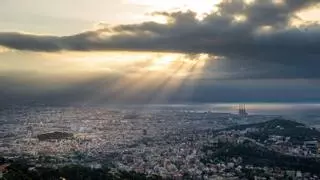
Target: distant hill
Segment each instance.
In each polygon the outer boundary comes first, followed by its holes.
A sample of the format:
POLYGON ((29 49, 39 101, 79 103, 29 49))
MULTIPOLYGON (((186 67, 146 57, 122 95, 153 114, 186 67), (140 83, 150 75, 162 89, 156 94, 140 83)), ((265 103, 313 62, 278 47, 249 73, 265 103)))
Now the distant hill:
POLYGON ((309 140, 320 140, 320 132, 301 123, 289 120, 281 119, 274 119, 269 121, 254 124, 240 125, 217 131, 217 133, 228 131, 235 131, 239 130, 244 132, 243 136, 253 139, 260 143, 248 140, 246 140, 242 143, 220 142, 218 145, 214 144, 210 144, 203 146, 202 150, 205 155, 201 161, 206 164, 212 162, 225 162, 233 158, 242 157, 242 165, 252 165, 262 167, 277 167, 290 170, 300 170, 305 172, 309 172, 320 175, 320 159, 315 157, 307 157, 288 155, 259 145, 273 135, 278 136, 290 137, 290 143, 295 144, 303 144, 304 141, 309 140))
POLYGON ((53 133, 49 133, 41 134, 37 135, 37 138, 41 141, 53 140, 68 139, 73 137, 73 134, 72 133, 62 132, 51 132, 53 133))
POLYGON ((255 136, 259 136, 260 140, 262 140, 266 138, 271 135, 276 135, 281 136, 290 137, 292 142, 299 142, 309 140, 320 140, 320 132, 317 130, 313 128, 308 127, 304 124, 289 120, 281 119, 274 119, 269 121, 260 123, 244 125, 241 125, 225 129, 226 130, 244 130, 248 128, 253 128, 257 129, 257 132, 248 133, 248 135, 255 136))

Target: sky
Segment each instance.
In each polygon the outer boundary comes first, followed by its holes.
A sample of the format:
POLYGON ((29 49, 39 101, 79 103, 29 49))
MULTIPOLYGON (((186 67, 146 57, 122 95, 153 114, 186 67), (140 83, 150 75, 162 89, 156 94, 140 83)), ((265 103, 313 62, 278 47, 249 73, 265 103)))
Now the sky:
POLYGON ((180 102, 193 103, 204 102, 208 103, 221 102, 320 102, 320 72, 318 68, 320 64, 320 0, 177 0, 173 1, 129 0, 1 0, 0 5, 0 99, 1 105, 37 102, 48 104, 145 103, 171 103, 180 102))

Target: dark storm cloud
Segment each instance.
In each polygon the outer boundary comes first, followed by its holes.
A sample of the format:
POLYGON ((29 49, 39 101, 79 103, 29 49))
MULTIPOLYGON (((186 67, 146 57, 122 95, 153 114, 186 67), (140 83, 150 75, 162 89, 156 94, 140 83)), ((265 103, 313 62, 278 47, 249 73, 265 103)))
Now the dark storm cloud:
POLYGON ((124 25, 86 32, 70 36, 45 36, 17 33, 0 33, 0 44, 7 47, 20 50, 43 51, 58 51, 69 50, 82 51, 118 49, 123 50, 172 51, 188 53, 192 52, 197 53, 211 53, 226 56, 233 55, 238 55, 253 56, 259 54, 259 50, 266 52, 287 52, 293 50, 293 52, 300 51, 302 46, 307 46, 306 51, 317 52, 315 47, 320 40, 315 40, 320 34, 317 24, 311 27, 313 32, 303 31, 293 28, 287 28, 289 20, 293 15, 297 11, 316 4, 320 0, 287 0, 284 5, 273 3, 273 0, 259 1, 248 5, 242 0, 226 0, 218 5, 219 10, 208 15, 202 20, 196 20, 196 13, 190 11, 186 12, 157 12, 153 14, 167 16, 170 20, 170 24, 160 24, 153 22, 147 22, 139 24, 124 25), (259 36, 255 31, 264 26, 272 26, 274 31, 259 36), (240 23, 234 22, 234 17, 240 14, 247 17, 247 21, 240 23), (113 31, 113 35, 107 33, 113 31))
POLYGON ((223 57, 226 62, 231 61, 230 66, 226 66, 224 70, 239 71, 237 77, 248 78, 246 77, 272 78, 280 76, 285 77, 320 78, 320 72, 316 69, 320 64, 318 60, 320 56, 320 25, 316 23, 310 24, 297 28, 289 26, 289 22, 296 12, 318 4, 320 0, 284 0, 282 4, 277 3, 273 0, 257 0, 250 4, 246 4, 243 0, 226 0, 218 5, 218 11, 206 15, 203 20, 197 20, 195 12, 155 12, 154 15, 166 16, 169 20, 169 24, 161 24, 153 22, 146 22, 139 24, 120 25, 92 31, 85 32, 70 36, 45 36, 17 33, 0 33, 0 45, 13 49, 22 50, 51 52, 64 51, 102 51, 113 50, 179 52, 190 54, 205 53, 223 57), (245 16, 247 21, 239 22, 235 21, 236 16, 245 16), (273 27, 268 32, 262 32, 265 27, 273 27), (245 66, 242 75, 239 70, 239 66, 245 66))

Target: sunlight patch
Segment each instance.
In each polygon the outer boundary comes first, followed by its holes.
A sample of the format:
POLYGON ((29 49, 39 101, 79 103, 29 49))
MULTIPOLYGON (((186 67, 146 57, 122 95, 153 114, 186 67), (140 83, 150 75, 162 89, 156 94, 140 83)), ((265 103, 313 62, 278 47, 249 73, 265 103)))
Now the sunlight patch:
POLYGON ((4 53, 12 51, 11 49, 1 46, 0 47, 0 53, 4 53))
POLYGON ((255 0, 244 0, 245 3, 249 5, 253 4, 254 2, 255 4, 255 0))
POLYGON ((316 24, 320 23, 320 5, 318 5, 313 7, 297 12, 293 18, 291 18, 290 22, 290 26, 293 27, 300 27, 309 25, 316 24))
POLYGON ((311 8, 298 12, 297 15, 297 16, 302 19, 300 20, 307 21, 313 21, 320 22, 320 5, 316 6, 315 6, 311 8))
POLYGON ((235 15, 234 18, 234 22, 239 23, 245 22, 247 19, 248 18, 244 15, 240 14, 239 15, 235 15))
POLYGON ((169 0, 164 0, 160 1, 156 0, 125 0, 126 3, 141 5, 149 7, 149 11, 162 11, 175 10, 173 11, 182 10, 190 10, 195 12, 198 14, 197 18, 199 18, 203 17, 202 14, 209 13, 214 9, 215 5, 216 5, 222 1, 220 0, 205 0, 198 2, 200 1, 190 0, 173 0, 175 1, 169 0))
POLYGON ((255 33, 259 35, 260 34, 267 34, 273 31, 274 28, 271 26, 267 25, 265 26, 261 26, 258 28, 257 28, 255 33))
POLYGON ((274 4, 279 5, 277 6, 285 5, 286 4, 285 0, 272 0, 274 4))

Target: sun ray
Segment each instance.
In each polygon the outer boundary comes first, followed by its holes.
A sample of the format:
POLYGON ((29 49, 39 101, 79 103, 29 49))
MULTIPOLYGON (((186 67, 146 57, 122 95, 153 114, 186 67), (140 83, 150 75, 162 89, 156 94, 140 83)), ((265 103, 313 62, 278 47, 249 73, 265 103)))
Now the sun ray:
MULTIPOLYGON (((89 100, 94 102, 101 99, 101 98, 104 100, 113 98, 112 99, 112 100, 124 98, 124 96, 128 90, 128 89, 133 87, 136 83, 142 81, 146 78, 147 78, 150 72, 143 72, 145 73, 140 73, 135 76, 129 75, 125 75, 121 77, 118 78, 109 84, 108 85, 107 87, 106 83, 101 90, 96 94, 93 97, 89 100)), ((150 60, 149 64, 154 64, 152 63, 156 60, 150 60)))
POLYGON ((98 100, 103 101, 103 100, 107 101, 112 100, 114 101, 119 100, 123 100, 131 97, 143 90, 147 88, 149 84, 151 84, 153 80, 159 77, 164 73, 159 73, 159 71, 164 71, 164 68, 174 61, 167 57, 170 55, 157 55, 152 59, 148 60, 147 63, 144 63, 142 68, 141 66, 137 67, 136 72, 133 74, 130 73, 123 76, 110 83, 103 88, 100 89, 94 96, 89 100, 94 102, 98 100), (151 67, 155 68, 153 71, 151 67))
POLYGON ((146 67, 146 70, 148 71, 142 72, 141 73, 144 78, 139 80, 140 81, 134 81, 134 85, 133 83, 130 87, 130 91, 127 91, 123 92, 123 97, 129 97, 139 93, 140 92, 144 89, 147 88, 153 88, 151 87, 155 84, 153 83, 156 82, 160 79, 163 78, 164 74, 168 74, 168 70, 166 68, 171 64, 175 62, 174 58, 165 56, 161 56, 163 57, 159 57, 155 60, 153 62, 150 66, 146 67))
POLYGON ((147 104, 157 103, 159 102, 163 103, 166 102, 171 92, 172 93, 180 84, 180 82, 177 77, 176 79, 175 76, 176 75, 184 69, 186 65, 184 62, 180 62, 182 63, 172 72, 163 80, 159 83, 158 84, 155 89, 153 89, 154 94, 148 102, 147 104))
POLYGON ((209 57, 206 55, 199 56, 201 57, 197 60, 195 60, 181 80, 181 83, 180 88, 176 89, 176 92, 180 92, 179 94, 181 99, 191 98, 189 97, 193 95, 198 82, 201 78, 203 74, 203 70, 205 66, 205 64, 209 57), (195 72, 201 73, 200 74, 200 76, 195 76, 195 72), (184 88, 184 86, 188 86, 188 88, 184 88))
MULTIPOLYGON (((172 94, 178 90, 184 82, 186 77, 187 78, 197 74, 193 72, 199 71, 199 65, 203 60, 204 55, 189 56, 181 54, 159 54, 159 53, 152 56, 143 56, 150 58, 146 60, 127 61, 123 59, 122 66, 116 67, 114 68, 121 69, 124 73, 116 75, 112 78, 108 74, 105 80, 99 80, 99 84, 95 86, 94 93, 86 103, 93 103, 97 102, 102 103, 106 102, 127 100, 131 98, 140 97, 147 97, 144 99, 149 99, 149 103, 154 102, 166 101, 169 97, 172 94)), ((98 62, 103 62, 101 57, 98 62)), ((84 58, 84 61, 90 58, 84 58)))
MULTIPOLYGON (((168 77, 158 85, 156 90, 153 91, 157 94, 155 94, 148 104, 156 103, 160 102, 163 103, 167 101, 170 97, 170 95, 173 95, 178 92, 181 87, 182 89, 182 84, 184 83, 186 79, 191 77, 195 75, 193 74, 198 71, 202 72, 204 66, 204 62, 207 60, 208 56, 204 54, 200 54, 192 58, 195 58, 190 60, 191 59, 184 60, 182 64, 181 64, 171 73, 169 77, 168 77), (186 75, 182 76, 183 77, 177 75, 179 74, 185 74, 186 72, 186 75)), ((195 77, 191 79, 195 82, 196 82, 195 77)))

